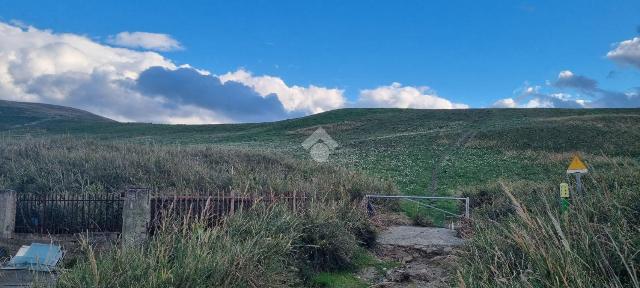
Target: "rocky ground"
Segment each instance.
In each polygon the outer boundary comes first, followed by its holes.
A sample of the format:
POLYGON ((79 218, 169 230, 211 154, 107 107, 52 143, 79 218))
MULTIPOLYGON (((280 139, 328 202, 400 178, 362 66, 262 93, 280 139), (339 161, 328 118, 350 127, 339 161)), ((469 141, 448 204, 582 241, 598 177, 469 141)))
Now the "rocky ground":
POLYGON ((443 228, 410 226, 407 221, 399 221, 395 218, 388 222, 390 216, 385 216, 385 221, 379 227, 380 233, 375 253, 378 259, 387 262, 394 262, 399 263, 397 267, 383 271, 372 267, 364 269, 357 276, 367 282, 373 283, 373 287, 449 287, 456 282, 452 278, 455 272, 455 264, 459 256, 458 248, 464 244, 464 240, 458 237, 458 231, 443 228))

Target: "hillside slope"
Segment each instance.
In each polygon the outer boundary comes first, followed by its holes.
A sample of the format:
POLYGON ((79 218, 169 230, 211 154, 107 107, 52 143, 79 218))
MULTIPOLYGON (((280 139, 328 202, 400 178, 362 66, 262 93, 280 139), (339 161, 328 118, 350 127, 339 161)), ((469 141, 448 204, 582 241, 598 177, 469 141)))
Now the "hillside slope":
POLYGON ((106 118, 78 109, 61 106, 36 103, 17 102, 0 100, 0 130, 21 128, 31 126, 36 127, 49 125, 53 122, 57 122, 61 125, 65 122, 116 122, 106 118))
MULTIPOLYGON (((478 109, 456 110, 376 109, 341 109, 301 118, 269 123, 212 125, 168 125, 98 121, 68 121, 43 125, 26 125, 0 128, 13 134, 81 135, 106 140, 173 145, 199 145, 230 147, 279 153, 311 161, 309 154, 300 144, 319 127, 323 127, 340 145, 329 158, 330 163, 391 180, 397 184, 404 194, 456 194, 459 189, 473 185, 486 184, 500 178, 537 181, 557 177, 564 177, 564 166, 574 152, 582 152, 587 162, 599 156, 620 157, 636 161, 640 158, 640 109, 478 109)), ((35 110, 25 115, 37 115, 42 112, 35 110)))

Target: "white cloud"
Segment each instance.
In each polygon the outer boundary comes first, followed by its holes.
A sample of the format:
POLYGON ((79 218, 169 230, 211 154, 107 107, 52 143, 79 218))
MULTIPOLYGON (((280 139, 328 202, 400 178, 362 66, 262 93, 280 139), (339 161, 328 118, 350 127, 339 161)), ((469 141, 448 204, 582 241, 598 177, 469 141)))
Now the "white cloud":
POLYGON ((573 97, 573 95, 567 93, 563 93, 557 92, 559 93, 550 93, 549 95, 550 97, 565 101, 571 101, 573 97))
POLYGON ((525 92, 529 94, 536 93, 539 91, 540 87, 541 86, 530 86, 532 87, 527 87, 525 90, 525 92))
POLYGON ((573 77, 574 75, 572 71, 568 70, 563 70, 558 74, 558 78, 561 79, 568 79, 573 77))
MULTIPOLYGON (((501 99, 493 103, 492 107, 495 108, 585 108, 589 103, 588 101, 580 99, 575 99, 574 95, 566 93, 558 92, 548 93, 542 92, 543 88, 540 86, 532 86, 527 83, 525 83, 524 87, 518 89, 514 92, 517 94, 516 98, 507 98, 501 99)), ((570 71, 566 70, 559 73, 558 79, 575 81, 574 77, 582 77, 580 76, 576 76, 570 71)))
POLYGON ((607 53, 608 58, 620 63, 628 65, 632 65, 640 69, 640 37, 635 37, 632 39, 628 40, 617 43, 617 46, 612 50, 607 53))
POLYGON ((577 102, 582 107, 585 101, 580 100, 572 101, 568 100, 564 100, 558 99, 549 95, 537 95, 532 98, 524 101, 519 101, 513 98, 509 98, 501 99, 495 102, 492 106, 494 108, 568 108, 572 105, 575 106, 577 102))
POLYGON ((249 72, 243 69, 218 76, 224 82, 231 81, 238 82, 253 88, 257 92, 264 97, 272 94, 276 95, 287 111, 292 112, 318 113, 334 109, 341 108, 345 105, 346 101, 343 95, 344 91, 339 89, 332 89, 311 85, 307 87, 293 86, 289 86, 280 78, 272 76, 254 76, 249 72))
POLYGON ((496 101, 492 106, 492 107, 497 108, 516 108, 517 106, 517 104, 515 100, 511 98, 506 98, 496 101))
POLYGON ((463 109, 470 107, 464 104, 454 103, 444 98, 440 97, 434 92, 427 87, 421 87, 403 86, 399 83, 395 82, 388 86, 381 86, 374 89, 361 90, 357 105, 364 107, 383 107, 406 108, 431 109, 463 109))
POLYGON ((556 81, 550 84, 556 87, 561 88, 567 88, 580 90, 582 93, 591 94, 597 91, 598 82, 595 80, 588 77, 582 75, 578 75, 569 70, 564 70, 559 73, 556 81))
POLYGON ((541 97, 537 97, 532 99, 520 106, 522 108, 555 108, 555 106, 553 102, 548 99, 546 99, 541 97))
POLYGON ((172 61, 155 52, 130 50, 123 48, 116 48, 98 43, 86 37, 73 34, 58 34, 48 30, 42 30, 28 26, 18 26, 0 22, 0 90, 0 99, 16 101, 37 102, 64 105, 82 109, 120 121, 134 121, 164 123, 219 123, 232 121, 226 116, 209 110, 177 103, 168 103, 169 99, 144 94, 134 89, 135 82, 141 73, 149 68, 158 66, 173 70, 177 68, 172 61))
POLYGON ((72 34, 55 34, 47 30, 39 30, 33 27, 21 28, 0 22, 0 71, 4 74, 1 79, 9 81, 9 73, 13 82, 22 83, 39 76, 69 72, 90 73, 97 71, 109 71, 117 78, 136 78, 138 73, 152 66, 160 66, 170 68, 175 68, 174 64, 169 60, 154 52, 139 52, 126 49, 109 47, 95 42, 85 37, 72 34))
MULTIPOLYGON (((314 86, 304 87, 286 85, 282 79, 271 76, 255 77, 243 70, 225 74, 223 80, 205 70, 195 68, 187 64, 177 66, 170 60, 155 52, 114 47, 96 42, 86 37, 73 34, 56 33, 24 25, 0 23, 0 99, 55 104, 79 108, 120 121, 132 121, 162 123, 224 123, 277 120, 298 115, 305 115, 343 107, 346 101, 341 90, 314 86), (228 84, 221 82, 236 80, 228 84)), ((180 45, 169 41, 146 41, 145 37, 155 35, 130 33, 121 35, 120 40, 139 40, 136 47, 162 49, 180 45)))
POLYGON ((182 109, 181 113, 173 113, 162 120, 169 124, 200 124, 204 123, 211 124, 216 124, 229 123, 234 122, 234 120, 223 115, 218 115, 206 109, 201 108, 197 106, 185 105, 182 109))
POLYGON ((169 51, 182 50, 183 48, 180 42, 176 40, 167 34, 143 32, 121 32, 114 36, 109 37, 108 42, 111 44, 118 46, 132 48, 139 48, 158 51, 169 51))

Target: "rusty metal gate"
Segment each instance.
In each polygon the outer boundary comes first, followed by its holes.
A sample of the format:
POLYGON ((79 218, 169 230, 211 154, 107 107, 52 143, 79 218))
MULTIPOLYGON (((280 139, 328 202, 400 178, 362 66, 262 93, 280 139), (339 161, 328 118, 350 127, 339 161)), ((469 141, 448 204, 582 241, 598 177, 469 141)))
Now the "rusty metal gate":
POLYGON ((269 205, 279 203, 286 205, 295 212, 308 206, 310 202, 306 196, 270 197, 235 196, 231 195, 216 195, 214 196, 156 196, 151 198, 151 222, 149 226, 149 232, 153 234, 167 220, 184 222, 187 221, 201 221, 212 226, 216 225, 225 217, 251 208, 258 203, 261 203, 269 205))

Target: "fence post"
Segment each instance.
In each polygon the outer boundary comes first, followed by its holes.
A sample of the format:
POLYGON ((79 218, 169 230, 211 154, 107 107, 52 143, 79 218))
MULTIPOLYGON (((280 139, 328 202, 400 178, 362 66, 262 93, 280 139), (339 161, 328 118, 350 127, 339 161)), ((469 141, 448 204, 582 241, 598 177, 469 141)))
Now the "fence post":
POLYGON ((465 199, 465 218, 469 219, 470 217, 470 199, 471 198, 467 197, 465 199))
POLYGON ((150 190, 145 188, 131 188, 126 191, 123 207, 122 222, 123 220, 122 231, 122 244, 124 248, 129 247, 134 247, 143 243, 147 239, 148 233, 148 226, 151 219, 150 190))
POLYGON ((16 206, 17 196, 15 191, 11 190, 0 190, 0 238, 12 238, 14 232, 15 226, 16 206))

